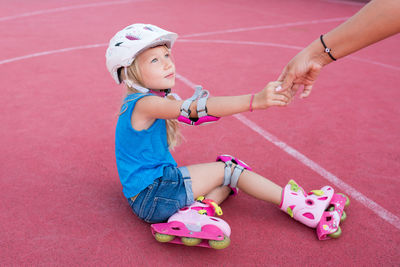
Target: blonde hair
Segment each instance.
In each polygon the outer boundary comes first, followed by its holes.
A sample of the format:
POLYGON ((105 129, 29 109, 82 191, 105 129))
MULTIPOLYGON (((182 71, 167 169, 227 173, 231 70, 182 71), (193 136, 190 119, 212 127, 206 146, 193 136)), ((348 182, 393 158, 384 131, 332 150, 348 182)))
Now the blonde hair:
MULTIPOLYGON (((177 145, 179 145, 182 139, 182 136, 180 132, 178 120, 174 119, 167 119, 166 122, 167 136, 167 140, 169 149, 173 150, 177 145)), ((144 87, 143 83, 141 79, 140 71, 137 60, 133 60, 135 61, 127 68, 126 73, 128 77, 125 77, 125 71, 121 68, 120 76, 121 80, 129 79, 134 83, 144 87)), ((127 95, 136 93, 140 93, 138 90, 126 84, 127 90, 127 95)), ((175 100, 174 96, 168 95, 167 98, 173 100, 175 100)), ((124 111, 119 114, 121 115, 124 111)), ((124 101, 123 105, 126 103, 124 101)))

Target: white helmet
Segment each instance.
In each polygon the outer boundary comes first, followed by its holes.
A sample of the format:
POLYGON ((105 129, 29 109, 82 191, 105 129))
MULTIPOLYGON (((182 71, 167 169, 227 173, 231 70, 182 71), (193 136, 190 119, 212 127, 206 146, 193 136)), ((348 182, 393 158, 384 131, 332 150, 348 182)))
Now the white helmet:
POLYGON ((108 48, 106 52, 106 64, 107 68, 116 82, 120 85, 121 81, 118 76, 118 69, 122 67, 126 67, 130 66, 138 54, 146 49, 160 45, 165 45, 170 49, 178 36, 176 33, 166 31, 156 26, 149 24, 133 24, 120 31, 110 40, 108 48))

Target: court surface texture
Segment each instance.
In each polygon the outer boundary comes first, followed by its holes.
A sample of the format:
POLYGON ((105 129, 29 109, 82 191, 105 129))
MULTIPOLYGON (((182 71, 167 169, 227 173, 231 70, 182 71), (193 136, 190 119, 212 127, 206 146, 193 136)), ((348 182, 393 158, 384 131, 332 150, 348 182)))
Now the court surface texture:
POLYGON ((0 265, 9 266, 250 266, 400 266, 400 260, 400 178, 400 113, 399 96, 400 73, 399 34, 328 65, 323 70, 309 98, 303 99, 296 98, 289 106, 239 114, 202 127, 181 126, 186 141, 172 153, 180 166, 213 161, 219 154, 231 154, 245 161, 257 172, 283 187, 292 178, 308 191, 330 185, 350 197, 351 203, 347 210, 348 219, 342 225, 343 234, 338 240, 318 241, 315 231, 292 219, 273 205, 253 198, 242 192, 222 204, 223 218, 232 228, 231 245, 223 250, 217 250, 158 243, 151 234, 149 225, 134 215, 122 193, 115 162, 114 147, 114 134, 117 116, 124 94, 124 88, 115 84, 105 66, 105 51, 109 40, 118 30, 133 23, 150 23, 180 34, 173 50, 177 71, 176 91, 183 99, 192 96, 194 84, 200 84, 214 96, 257 93, 269 82, 277 79, 281 71, 291 58, 303 48, 356 13, 366 3, 354 1, 302 0, 277 1, 238 0, 224 1, 100 0, 18 1, 2 0, 0 4, 0 71, 1 83, 0 148, 0 265))

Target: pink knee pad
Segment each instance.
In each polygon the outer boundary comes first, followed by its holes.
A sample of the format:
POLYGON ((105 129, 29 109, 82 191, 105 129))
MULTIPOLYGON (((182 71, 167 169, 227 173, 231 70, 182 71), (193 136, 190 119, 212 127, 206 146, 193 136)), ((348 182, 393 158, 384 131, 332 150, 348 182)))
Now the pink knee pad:
POLYGON ((291 217, 312 228, 316 228, 326 208, 328 207, 334 193, 333 188, 329 186, 325 186, 319 190, 313 190, 307 194, 305 192, 303 188, 296 184, 296 181, 290 180, 283 190, 282 195, 282 201, 280 207, 284 212, 288 213, 291 217))
POLYGON ((223 186, 228 185, 229 185, 232 190, 234 196, 238 194, 239 189, 237 187, 238 180, 240 176, 244 169, 251 170, 250 166, 248 165, 244 162, 230 155, 225 154, 217 157, 216 161, 221 161, 225 163, 225 167, 224 180, 223 186), (231 168, 233 164, 237 164, 232 172, 231 168))

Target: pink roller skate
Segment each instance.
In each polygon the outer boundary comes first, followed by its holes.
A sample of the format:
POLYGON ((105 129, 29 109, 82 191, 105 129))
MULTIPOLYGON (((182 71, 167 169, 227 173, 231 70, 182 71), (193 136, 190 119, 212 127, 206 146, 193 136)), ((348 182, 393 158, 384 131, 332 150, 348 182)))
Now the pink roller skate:
POLYGON ((282 195, 282 202, 280 208, 295 219, 312 228, 317 228, 317 237, 321 240, 332 238, 338 238, 341 234, 341 230, 339 226, 340 222, 345 220, 346 216, 345 212, 343 210, 349 203, 349 199, 344 194, 335 194, 333 188, 329 186, 325 186, 319 190, 313 190, 307 194, 305 192, 303 188, 297 185, 295 181, 290 180, 283 190, 282 195))
POLYGON ((222 219, 214 217, 215 213, 218 215, 222 215, 222 209, 213 201, 208 199, 200 198, 195 203, 188 207, 183 208, 169 218, 167 223, 152 224, 151 227, 152 233, 157 241, 162 242, 168 242, 178 244, 183 244, 189 246, 199 246, 217 249, 222 249, 228 247, 230 243, 230 238, 231 230, 229 225, 222 219))

